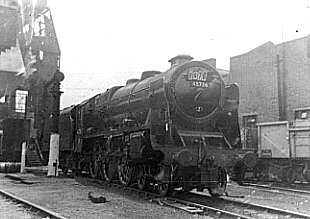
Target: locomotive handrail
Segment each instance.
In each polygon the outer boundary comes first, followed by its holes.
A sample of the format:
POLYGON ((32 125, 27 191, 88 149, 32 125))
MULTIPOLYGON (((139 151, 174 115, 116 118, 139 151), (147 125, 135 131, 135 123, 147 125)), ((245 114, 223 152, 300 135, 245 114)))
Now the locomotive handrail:
POLYGON ((111 132, 115 132, 115 134, 113 134, 113 136, 120 135, 125 132, 132 131, 139 131, 143 130, 150 127, 148 126, 150 125, 144 125, 142 126, 134 128, 136 129, 130 128, 116 129, 112 131, 108 131, 100 132, 96 134, 92 134, 85 136, 81 137, 87 139, 91 138, 102 137, 102 136, 109 137, 111 134, 111 132))
POLYGON ((178 130, 178 132, 180 135, 187 136, 199 136, 214 137, 223 137, 223 134, 220 132, 206 132, 196 131, 192 131, 178 130))
POLYGON ((223 133, 223 137, 226 143, 229 147, 231 150, 232 148, 232 146, 228 140, 223 133))

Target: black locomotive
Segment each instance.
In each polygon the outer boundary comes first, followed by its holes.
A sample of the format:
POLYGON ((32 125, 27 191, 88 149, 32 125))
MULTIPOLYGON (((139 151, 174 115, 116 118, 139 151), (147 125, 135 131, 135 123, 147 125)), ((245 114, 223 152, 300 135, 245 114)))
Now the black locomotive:
POLYGON ((150 186, 154 188, 162 195, 166 195, 171 188, 181 188, 186 191, 196 188, 199 190, 208 189, 211 195, 218 196, 225 193, 227 181, 227 173, 236 157, 235 149, 241 149, 238 119, 238 107, 239 91, 238 86, 234 84, 226 86, 217 70, 203 61, 192 61, 190 56, 181 55, 169 60, 172 64, 171 68, 165 72, 151 71, 143 72, 140 79, 129 79, 125 86, 112 87, 105 92, 97 95, 77 105, 64 109, 60 116, 60 165, 63 170, 71 169, 76 172, 87 171, 94 177, 110 181, 115 179, 125 185, 137 184, 138 188, 143 189, 150 186))

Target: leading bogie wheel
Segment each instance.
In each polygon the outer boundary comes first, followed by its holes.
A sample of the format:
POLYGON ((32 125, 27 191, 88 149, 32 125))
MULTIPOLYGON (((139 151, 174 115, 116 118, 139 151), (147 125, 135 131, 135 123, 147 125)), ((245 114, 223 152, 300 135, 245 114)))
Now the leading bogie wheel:
POLYGON ((168 194, 170 190, 170 186, 168 182, 159 182, 158 185, 158 194, 163 197, 167 195, 168 195, 168 194))
POLYGON ((227 183, 227 172, 225 168, 219 167, 218 172, 218 180, 215 186, 213 187, 208 188, 208 190, 211 196, 215 197, 219 197, 220 196, 225 195, 226 191, 227 183))

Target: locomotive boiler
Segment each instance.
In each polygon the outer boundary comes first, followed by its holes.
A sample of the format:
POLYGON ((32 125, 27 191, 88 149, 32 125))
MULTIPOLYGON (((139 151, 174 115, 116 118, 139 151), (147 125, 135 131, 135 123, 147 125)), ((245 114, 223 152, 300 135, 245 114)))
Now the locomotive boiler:
POLYGON ((211 195, 218 196, 225 193, 227 181, 227 173, 235 156, 234 150, 240 148, 240 137, 238 121, 238 106, 239 90, 236 84, 226 86, 217 70, 204 61, 193 61, 191 56, 181 55, 170 60, 171 68, 165 72, 151 71, 143 72, 141 78, 128 80, 125 86, 116 86, 83 102, 62 111, 60 118, 60 155, 62 169, 72 169, 76 171, 88 171, 92 176, 108 181, 117 180, 126 186, 136 184, 141 190, 151 186, 157 190, 159 194, 166 195, 172 188, 182 188, 185 192, 195 188, 199 190, 208 189, 211 195))

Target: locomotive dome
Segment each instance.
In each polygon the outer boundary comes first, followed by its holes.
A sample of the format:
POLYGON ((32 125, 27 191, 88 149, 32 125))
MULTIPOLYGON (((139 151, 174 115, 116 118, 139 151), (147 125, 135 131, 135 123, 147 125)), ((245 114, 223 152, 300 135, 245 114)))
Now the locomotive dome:
POLYGON ((173 66, 173 73, 171 77, 171 97, 176 107, 178 112, 184 117, 190 120, 194 120, 198 122, 204 120, 208 118, 215 112, 218 107, 220 103, 221 97, 221 91, 224 83, 219 73, 213 67, 206 63, 202 61, 189 61, 177 66, 173 66))

